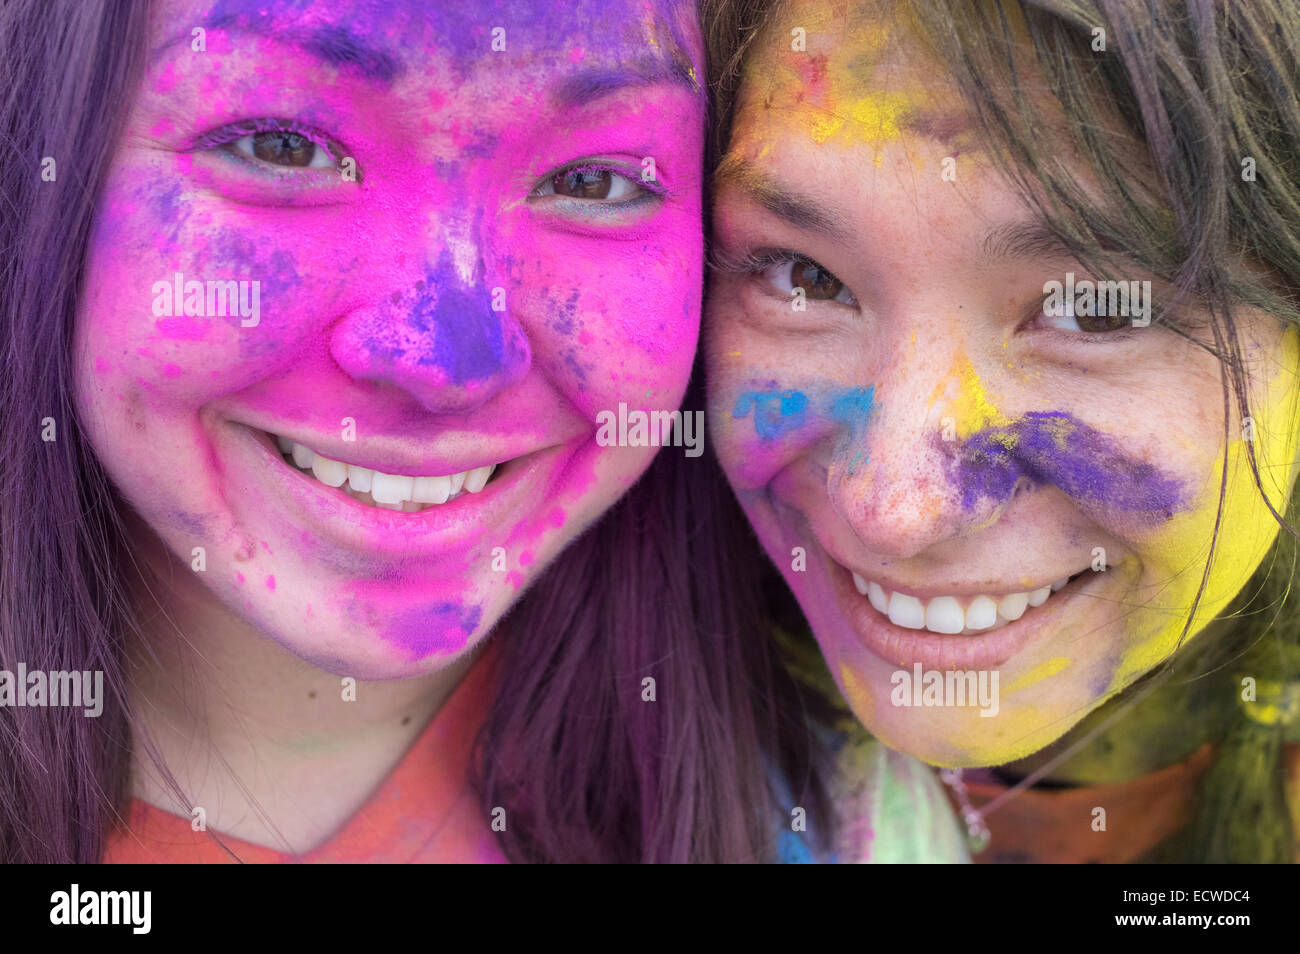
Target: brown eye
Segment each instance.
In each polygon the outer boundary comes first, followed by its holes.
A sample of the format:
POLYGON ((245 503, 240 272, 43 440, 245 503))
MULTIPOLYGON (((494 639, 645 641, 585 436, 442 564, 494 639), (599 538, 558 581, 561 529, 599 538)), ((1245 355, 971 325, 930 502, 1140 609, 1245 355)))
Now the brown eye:
POLYGON ((555 194, 568 197, 587 199, 604 199, 609 197, 612 190, 614 177, 608 170, 594 169, 575 169, 554 176, 551 183, 555 194))
POLYGON ((274 130, 251 135, 251 152, 256 159, 275 165, 304 168, 310 166, 317 155, 318 147, 312 140, 303 135, 285 130, 274 130))
POLYGON ((835 300, 844 289, 843 283, 833 274, 814 262, 802 260, 791 263, 791 287, 803 288, 807 299, 814 300, 835 300))
POLYGON ((826 301, 855 307, 859 304, 854 294, 837 276, 811 259, 779 250, 763 253, 762 258, 768 258, 769 264, 754 270, 764 283, 784 297, 794 296, 797 300, 826 301))
MULTIPOLYGON (((1062 331, 1097 337, 1134 327, 1134 308, 1138 309, 1137 314, 1146 314, 1141 298, 1130 302, 1130 288, 1136 288, 1139 283, 1111 282, 1096 282, 1090 279, 1075 281, 1072 273, 1067 273, 1067 281, 1063 283, 1054 280, 1044 284, 1043 289, 1047 296, 1042 302, 1042 323, 1062 331)), ((1149 297, 1149 283, 1142 286, 1149 297)))
POLYGON ((1100 333, 1113 331, 1128 327, 1131 323, 1131 318, 1123 315, 1104 315, 1090 316, 1080 315, 1076 313, 1074 319, 1080 331, 1090 333, 1100 333))

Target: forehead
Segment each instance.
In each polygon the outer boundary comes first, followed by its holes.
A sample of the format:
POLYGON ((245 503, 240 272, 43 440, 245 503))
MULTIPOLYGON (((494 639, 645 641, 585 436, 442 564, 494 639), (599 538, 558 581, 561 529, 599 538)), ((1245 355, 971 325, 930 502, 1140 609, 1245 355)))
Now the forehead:
POLYGON ((341 0, 163 0, 154 16, 154 54, 159 57, 174 45, 188 48, 195 28, 237 39, 223 49, 220 39, 208 48, 214 52, 239 52, 245 38, 264 38, 290 44, 327 63, 357 71, 378 82, 393 83, 414 72, 442 74, 463 83, 485 74, 501 80, 581 70, 630 70, 699 87, 702 53, 694 7, 679 0, 582 0, 575 2, 527 2, 523 0, 341 0))
POLYGON ((942 66, 926 55, 903 19, 883 19, 876 4, 810 3, 794 3, 770 25, 746 60, 737 110, 734 139, 750 136, 774 137, 773 127, 794 141, 839 146, 881 146, 910 135, 920 135, 964 148, 971 148, 972 117, 942 66))

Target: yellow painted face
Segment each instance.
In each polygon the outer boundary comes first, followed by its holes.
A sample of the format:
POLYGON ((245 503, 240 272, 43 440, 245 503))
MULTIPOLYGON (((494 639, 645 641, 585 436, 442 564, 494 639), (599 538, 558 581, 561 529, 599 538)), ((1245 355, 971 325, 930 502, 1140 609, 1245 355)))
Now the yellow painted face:
MULTIPOLYGON (((1191 555, 1201 558, 1220 510, 1219 479, 1227 462, 1227 483, 1222 502, 1221 530, 1210 565, 1210 571, 1189 632, 1198 632, 1225 609, 1258 568, 1280 530, 1264 499, 1277 511, 1285 514, 1295 479, 1297 421, 1300 399, 1296 370, 1300 368, 1300 330, 1290 326, 1278 341, 1275 367, 1259 382, 1249 419, 1236 420, 1226 447, 1220 450, 1206 477, 1207 485, 1194 508, 1171 519, 1152 538, 1146 549, 1152 563, 1172 567, 1183 566, 1191 555), (1261 487, 1256 484, 1249 457, 1252 447, 1257 460, 1261 487)), ((1151 628, 1135 627, 1135 638, 1115 672, 1109 691, 1116 692, 1169 656, 1178 647, 1201 579, 1200 574, 1184 571, 1151 597, 1148 612, 1164 614, 1164 624, 1151 628)))
MULTIPOLYGON (((1279 529, 1252 478, 1245 452, 1254 449, 1270 502, 1282 512, 1295 482, 1300 405, 1300 333, 1257 311, 1235 315, 1249 374, 1251 420, 1225 419, 1220 367, 1213 355, 1165 325, 1094 325, 1044 309, 1046 285, 1085 268, 1057 250, 1006 251, 997 238, 1037 223, 1018 192, 986 161, 957 91, 898 34, 841 4, 794 3, 751 52, 714 202, 714 245, 721 268, 711 284, 705 324, 713 445, 761 540, 798 598, 845 698, 869 729, 888 744, 940 765, 1000 764, 1035 752, 1059 738, 1091 710, 1177 651, 1210 554, 1225 459, 1229 471, 1221 531, 1193 634, 1225 609, 1263 560, 1279 529), (898 673, 929 669, 997 672, 1000 697, 995 715, 970 705, 902 706, 890 699, 898 673), (844 414, 854 395, 870 394, 870 413, 844 414)), ((1203 315, 1175 315, 1192 329, 1203 315)))

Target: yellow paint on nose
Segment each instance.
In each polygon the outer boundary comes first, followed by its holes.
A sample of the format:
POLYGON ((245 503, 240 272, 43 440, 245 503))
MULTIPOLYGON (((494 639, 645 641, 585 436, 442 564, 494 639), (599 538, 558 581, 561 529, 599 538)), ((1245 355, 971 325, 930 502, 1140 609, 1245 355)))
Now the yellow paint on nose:
MULTIPOLYGON (((963 354, 957 357, 952 368, 936 388, 931 398, 931 405, 939 400, 951 387, 951 382, 955 380, 958 385, 958 396, 946 406, 942 416, 952 418, 957 438, 964 439, 988 427, 1007 427, 1012 420, 997 407, 968 358, 963 354)), ((1008 440, 1014 439, 1008 434, 1008 440)))

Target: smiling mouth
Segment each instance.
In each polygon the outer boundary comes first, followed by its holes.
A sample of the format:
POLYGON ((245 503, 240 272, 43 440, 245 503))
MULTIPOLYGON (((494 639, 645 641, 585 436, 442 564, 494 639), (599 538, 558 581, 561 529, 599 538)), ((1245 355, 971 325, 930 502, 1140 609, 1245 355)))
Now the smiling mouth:
POLYGON ((348 496, 365 505, 388 510, 415 513, 446 504, 462 496, 481 492, 505 464, 493 464, 454 474, 425 476, 395 475, 331 459, 302 444, 282 436, 267 433, 286 463, 303 474, 329 487, 343 490, 348 496))
POLYGON ((912 595, 890 590, 850 570, 854 586, 876 612, 896 626, 913 630, 926 630, 935 634, 970 636, 981 635, 992 632, 1020 619, 1049 601, 1053 595, 1084 574, 1085 570, 1036 589, 999 595, 950 596, 943 595, 922 599, 912 595))

